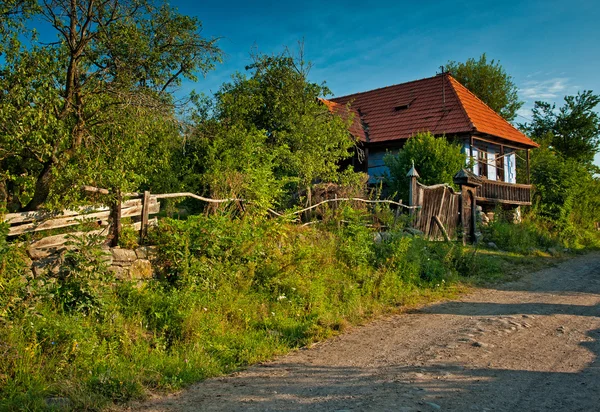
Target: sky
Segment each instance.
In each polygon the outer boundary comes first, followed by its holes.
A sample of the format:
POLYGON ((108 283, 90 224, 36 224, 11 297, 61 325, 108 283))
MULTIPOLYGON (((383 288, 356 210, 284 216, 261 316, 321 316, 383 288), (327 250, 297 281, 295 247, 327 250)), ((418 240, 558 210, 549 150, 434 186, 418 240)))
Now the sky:
MULTIPOLYGON (((483 53, 500 63, 518 86, 520 99, 525 102, 515 122, 527 122, 531 117, 531 108, 537 99, 562 104, 564 96, 591 89, 600 95, 600 23, 600 4, 599 0, 487 1, 452 1, 406 0, 368 2, 364 0, 293 1, 171 0, 171 4, 184 14, 196 16, 202 21, 204 37, 220 37, 218 44, 225 54, 224 63, 195 83, 185 82, 180 93, 194 90, 208 94, 218 90, 220 85, 251 62, 251 50, 269 54, 280 53, 286 46, 297 50, 299 40, 303 41, 305 56, 313 65, 309 79, 319 83, 325 80, 335 97, 432 76, 440 71, 440 66, 451 60, 463 62, 472 57, 477 58, 483 53)), ((600 166, 600 153, 595 162, 600 166)))
MULTIPOLYGON (((472 57, 477 58, 483 53, 500 63, 518 86, 520 97, 525 103, 516 122, 527 122, 531 117, 531 108, 537 99, 562 104, 564 96, 588 89, 600 94, 600 23, 600 2, 572 0, 514 1, 381 1, 370 3, 363 0, 329 1, 201 1, 172 0, 171 4, 185 14, 197 16, 203 23, 203 36, 220 38, 219 45, 225 53, 225 61, 197 83, 184 86, 210 95, 236 71, 241 71, 251 62, 250 53, 253 48, 268 54, 281 52, 286 46, 295 49, 303 39, 305 56, 313 65, 310 75, 311 81, 325 81, 335 96, 339 96, 432 76, 440 71, 440 66, 451 60, 463 62, 472 57)), ((600 154, 595 161, 600 166, 600 154)))

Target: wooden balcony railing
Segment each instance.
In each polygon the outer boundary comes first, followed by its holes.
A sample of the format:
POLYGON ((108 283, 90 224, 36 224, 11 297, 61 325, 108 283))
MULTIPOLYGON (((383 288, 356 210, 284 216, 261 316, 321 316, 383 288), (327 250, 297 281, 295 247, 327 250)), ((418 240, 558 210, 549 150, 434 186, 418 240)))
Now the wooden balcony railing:
POLYGON ((482 186, 477 189, 477 201, 480 202, 513 204, 518 205, 531 205, 531 185, 521 184, 515 184, 483 179, 482 186))

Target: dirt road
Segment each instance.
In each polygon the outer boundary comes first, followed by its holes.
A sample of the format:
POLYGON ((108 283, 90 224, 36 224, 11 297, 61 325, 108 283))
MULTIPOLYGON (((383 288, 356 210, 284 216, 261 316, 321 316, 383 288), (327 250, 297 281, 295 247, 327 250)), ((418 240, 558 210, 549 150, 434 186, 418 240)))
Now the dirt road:
POLYGON ((416 311, 379 320, 309 349, 303 350, 230 376, 204 381, 177 395, 152 399, 140 406, 140 410, 161 411, 285 411, 294 410, 317 411, 567 411, 600 411, 600 253, 593 253, 570 260, 496 289, 481 289, 459 300, 432 305, 416 311))

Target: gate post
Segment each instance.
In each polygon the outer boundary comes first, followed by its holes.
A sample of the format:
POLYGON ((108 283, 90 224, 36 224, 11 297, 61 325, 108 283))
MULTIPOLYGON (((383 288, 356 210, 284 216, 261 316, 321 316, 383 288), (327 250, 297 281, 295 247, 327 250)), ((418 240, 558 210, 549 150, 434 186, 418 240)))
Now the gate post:
MULTIPOLYGON (((406 176, 410 179, 409 193, 409 197, 408 201, 410 206, 417 206, 418 201, 417 186, 417 179, 420 177, 414 166, 414 160, 413 160, 411 169, 409 171, 406 176)), ((410 210, 410 214, 413 215, 416 209, 412 208, 410 210)))
POLYGON ((467 169, 462 169, 453 178, 455 184, 459 185, 461 189, 460 208, 460 222, 463 229, 463 244, 470 243, 475 243, 476 239, 476 205, 477 189, 482 185, 482 181, 477 176, 467 169))

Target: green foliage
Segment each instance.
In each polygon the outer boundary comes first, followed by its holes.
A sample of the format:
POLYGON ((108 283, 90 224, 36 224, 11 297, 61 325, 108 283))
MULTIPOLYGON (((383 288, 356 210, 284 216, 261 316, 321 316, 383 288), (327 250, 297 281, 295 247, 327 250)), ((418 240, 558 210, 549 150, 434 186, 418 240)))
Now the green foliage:
POLYGON ((466 157, 461 151, 461 146, 444 138, 436 138, 430 133, 420 133, 411 138, 407 142, 397 155, 388 154, 384 157, 384 161, 389 170, 388 184, 392 192, 397 192, 402 199, 407 199, 410 180, 406 176, 414 160, 414 165, 420 176, 419 181, 426 185, 445 183, 454 186, 453 176, 465 166, 466 157))
POLYGON ((23 247, 10 243, 6 240, 8 232, 8 224, 4 222, 2 212, 0 209, 0 323, 7 322, 11 317, 14 312, 18 310, 26 299, 28 294, 26 288, 27 283, 31 278, 31 272, 27 271, 28 259, 23 247))
MULTIPOLYGON (((477 266, 475 255, 464 251, 460 245, 435 244, 394 232, 375 242, 376 233, 368 224, 373 217, 361 211, 344 208, 341 212, 346 223, 325 228, 297 226, 278 221, 253 218, 235 219, 219 215, 190 217, 187 221, 164 219, 149 237, 158 245, 157 269, 160 276, 141 285, 124 281, 115 282, 106 271, 100 251, 89 242, 80 244, 80 253, 69 253, 55 281, 40 282, 27 278, 12 286, 11 296, 28 299, 12 303, 0 322, 0 336, 4 359, 0 366, 0 408, 44 408, 44 399, 55 396, 70 398, 74 409, 97 409, 109 402, 123 402, 142 397, 146 389, 174 389, 206 377, 229 372, 246 365, 332 335, 350 325, 409 302, 450 294, 457 277, 477 266)), ((11 250, 15 276, 20 276, 18 251, 11 250)))
POLYGON ((514 82, 512 76, 508 75, 498 61, 492 60, 488 61, 485 53, 477 60, 470 58, 464 63, 453 61, 449 61, 446 65, 446 70, 452 74, 458 81, 478 97, 491 108, 507 120, 510 121, 514 120, 518 111, 524 103, 518 99, 518 88, 514 82))
POLYGON ((139 232, 134 229, 132 225, 128 224, 123 224, 122 229, 119 235, 119 247, 126 249, 134 249, 139 246, 138 242, 139 238, 139 232))
POLYGON ((213 101, 199 100, 197 112, 193 117, 195 128, 185 147, 186 167, 185 174, 200 178, 197 191, 219 196, 236 196, 251 200, 258 205, 284 204, 316 181, 341 181, 339 163, 350 156, 354 142, 348 132, 348 124, 338 116, 333 114, 317 99, 330 93, 324 85, 308 82, 308 66, 301 55, 296 59, 287 52, 277 56, 256 55, 248 76, 240 74, 235 75, 232 82, 223 85, 213 101))
POLYGON ((56 279, 56 283, 50 286, 50 292, 59 306, 66 312, 77 312, 86 316, 93 315, 97 316, 101 314, 103 307, 103 296, 112 278, 104 258, 104 252, 98 247, 104 239, 97 235, 84 235, 79 238, 76 238, 69 243, 75 248, 66 252, 56 279))
POLYGON ((2 37, 0 52, 5 52, 0 67, 0 141, 0 186, 9 186, 8 201, 10 209, 37 209, 52 196, 63 205, 75 195, 68 190, 86 183, 125 191, 144 182, 166 164, 165 148, 179 140, 174 103, 171 93, 185 79, 195 81, 197 73, 211 70, 221 57, 215 39, 209 40, 200 36, 200 22, 191 17, 180 15, 175 9, 151 0, 146 0, 122 3, 115 0, 102 2, 82 1, 77 8, 65 0, 40 3, 32 9, 33 2, 8 2, 8 27, 16 27, 28 19, 38 18, 58 35, 58 42, 40 44, 35 40, 21 44, 15 36, 2 37))
POLYGON ((546 102, 536 101, 533 110, 533 122, 521 126, 529 134, 531 138, 545 146, 549 146, 566 159, 569 159, 591 165, 595 155, 600 150, 600 115, 595 111, 595 107, 600 103, 600 95, 594 95, 592 91, 584 91, 574 96, 564 96, 565 104, 557 110, 555 104, 550 104, 546 102))

